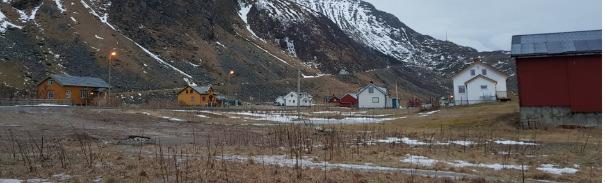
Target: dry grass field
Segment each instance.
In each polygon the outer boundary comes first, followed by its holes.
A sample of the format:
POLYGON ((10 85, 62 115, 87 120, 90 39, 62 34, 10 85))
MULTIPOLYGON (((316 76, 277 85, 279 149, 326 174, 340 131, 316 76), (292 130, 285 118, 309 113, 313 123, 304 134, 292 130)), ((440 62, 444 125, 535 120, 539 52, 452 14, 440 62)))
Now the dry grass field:
POLYGON ((574 129, 552 128, 525 130, 517 128, 518 108, 515 102, 449 108, 422 112, 415 109, 383 110, 354 110, 342 108, 316 107, 303 109, 299 114, 295 109, 263 106, 211 109, 162 109, 128 108, 111 109, 71 107, 0 107, 0 181, 19 180, 61 182, 524 182, 601 182, 601 129, 578 128, 574 129))

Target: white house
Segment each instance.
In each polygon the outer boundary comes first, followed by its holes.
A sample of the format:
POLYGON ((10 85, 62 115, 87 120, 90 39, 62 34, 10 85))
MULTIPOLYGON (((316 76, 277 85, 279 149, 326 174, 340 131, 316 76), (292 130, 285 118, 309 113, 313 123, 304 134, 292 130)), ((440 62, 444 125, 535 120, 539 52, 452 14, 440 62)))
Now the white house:
POLYGON ((396 98, 390 97, 386 88, 377 86, 372 83, 367 86, 359 90, 356 95, 358 100, 358 108, 393 108, 393 106, 398 107, 398 102, 396 98))
MULTIPOLYGON (((298 96, 297 92, 291 92, 284 96, 281 96, 276 99, 276 103, 278 103, 282 105, 283 106, 294 107, 298 106, 298 101, 297 103, 298 96), (280 100, 282 101, 277 101, 280 100)), ((313 101, 313 96, 307 93, 303 92, 301 93, 300 94, 300 106, 304 107, 308 107, 312 105, 313 101)))
POLYGON ((508 99, 507 92, 507 87, 506 83, 508 75, 489 65, 476 60, 475 62, 470 65, 455 75, 453 77, 453 95, 456 105, 464 105, 495 101, 502 99, 508 99))

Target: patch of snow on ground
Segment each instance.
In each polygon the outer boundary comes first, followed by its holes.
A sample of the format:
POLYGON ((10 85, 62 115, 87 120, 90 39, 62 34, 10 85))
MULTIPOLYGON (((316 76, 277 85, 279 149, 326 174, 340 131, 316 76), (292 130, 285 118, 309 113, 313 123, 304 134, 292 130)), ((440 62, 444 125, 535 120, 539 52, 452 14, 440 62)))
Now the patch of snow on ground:
POLYGON ((531 142, 516 141, 508 140, 498 140, 493 142, 497 144, 510 145, 539 145, 539 144, 531 142))
POLYGON ((579 169, 573 168, 566 168, 568 167, 562 168, 556 168, 556 166, 551 164, 543 164, 539 166, 541 167, 535 168, 543 172, 553 174, 559 175, 566 174, 575 174, 578 170, 579 169))
POLYGON ((208 116, 199 114, 200 115, 196 115, 197 117, 204 118, 210 118, 208 116))
POLYGON ((57 8, 58 8, 61 13, 64 13, 66 10, 63 5, 62 2, 62 0, 54 0, 55 3, 57 8))
POLYGON ((399 118, 386 118, 364 117, 347 117, 340 119, 316 118, 309 118, 301 120, 298 120, 298 116, 294 114, 288 114, 277 112, 272 111, 272 112, 263 113, 247 112, 226 112, 223 114, 233 116, 233 115, 244 116, 250 116, 244 119, 247 119, 261 121, 269 121, 283 123, 296 123, 319 124, 354 124, 375 123, 379 123, 384 121, 388 121, 397 119, 399 118))
POLYGON ((301 74, 304 79, 308 79, 317 78, 325 76, 329 76, 331 74, 324 74, 320 73, 315 76, 307 76, 303 74, 301 74))
POLYGON ((416 156, 407 154, 405 159, 400 160, 401 162, 413 164, 425 166, 433 166, 439 161, 432 159, 430 159, 426 157, 422 156, 416 156))
POLYGON ((451 144, 465 146, 470 146, 475 144, 475 142, 471 141, 463 141, 461 140, 445 142, 424 142, 419 140, 413 139, 406 137, 401 138, 393 137, 386 137, 388 138, 377 140, 372 140, 367 143, 373 144, 376 143, 400 144, 413 145, 411 146, 418 145, 449 145, 451 144))
POLYGON ((94 35, 96 39, 98 39, 103 40, 104 38, 99 36, 95 34, 96 35, 94 35))
POLYGON ((41 103, 43 104, 29 105, 17 105, 15 106, 24 107, 68 107, 71 105, 63 105, 55 104, 51 104, 41 103))
POLYGON ((170 121, 180 122, 184 122, 185 120, 177 118, 165 116, 163 116, 160 118, 167 119, 170 121))
POLYGON ((12 179, 0 179, 0 183, 51 183, 51 182, 45 179, 30 179, 26 180, 12 179))
MULTIPOLYGON (((379 172, 395 172, 407 174, 412 174, 421 176, 438 177, 460 178, 465 177, 476 177, 469 174, 451 172, 428 170, 424 170, 405 168, 399 168, 379 166, 370 163, 360 164, 346 164, 340 163, 318 162, 313 162, 311 157, 304 157, 298 160, 298 165, 304 168, 325 169, 338 169, 362 171, 379 172)), ((235 155, 226 155, 228 156, 217 157, 218 159, 229 160, 227 161, 246 162, 252 160, 259 164, 277 165, 283 167, 295 167, 297 160, 289 158, 285 155, 268 155, 251 157, 235 155)))
POLYGON ((441 111, 439 110, 435 110, 437 111, 432 111, 421 113, 417 113, 422 117, 426 117, 430 115, 434 114, 441 111))

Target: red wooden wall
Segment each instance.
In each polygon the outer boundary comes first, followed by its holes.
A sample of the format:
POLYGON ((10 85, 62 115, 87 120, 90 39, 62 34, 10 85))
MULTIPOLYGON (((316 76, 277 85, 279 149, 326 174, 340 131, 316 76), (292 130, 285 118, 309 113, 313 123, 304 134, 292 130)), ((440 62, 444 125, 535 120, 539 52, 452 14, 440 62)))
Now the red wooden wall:
POLYGON ((592 55, 588 56, 569 56, 553 57, 531 58, 516 58, 520 100, 521 107, 540 107, 544 106, 561 107, 571 107, 572 112, 602 112, 601 99, 601 55, 592 55))

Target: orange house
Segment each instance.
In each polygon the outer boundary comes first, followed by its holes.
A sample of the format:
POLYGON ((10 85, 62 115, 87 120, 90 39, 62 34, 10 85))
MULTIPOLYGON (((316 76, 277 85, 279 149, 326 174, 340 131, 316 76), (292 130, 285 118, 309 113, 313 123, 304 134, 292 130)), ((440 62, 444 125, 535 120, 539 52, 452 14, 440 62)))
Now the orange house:
POLYGON ((215 95, 213 88, 210 86, 188 86, 183 89, 177 94, 177 98, 179 105, 186 106, 209 106, 216 105, 218 104, 215 95))
POLYGON ((81 77, 65 75, 51 75, 37 85, 37 98, 40 99, 56 100, 59 102, 71 103, 73 105, 94 105, 98 104, 98 99, 102 99, 104 97, 109 86, 104 80, 98 78, 88 77, 81 77))

